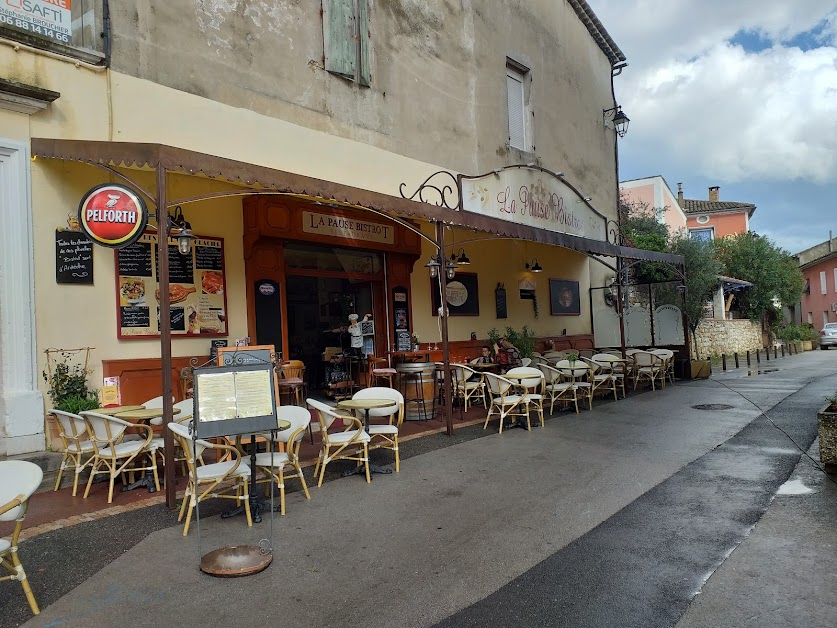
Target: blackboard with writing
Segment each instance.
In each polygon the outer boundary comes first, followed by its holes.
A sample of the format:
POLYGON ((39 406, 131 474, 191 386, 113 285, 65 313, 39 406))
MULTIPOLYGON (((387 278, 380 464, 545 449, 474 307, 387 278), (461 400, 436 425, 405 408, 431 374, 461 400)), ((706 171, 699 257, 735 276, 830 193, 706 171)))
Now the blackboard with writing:
POLYGON ((148 307, 130 306, 120 307, 120 317, 122 327, 129 328, 147 328, 150 324, 150 315, 148 307))
POLYGON ((206 270, 223 271, 223 250, 218 246, 207 246, 195 245, 195 266, 197 269, 206 270))
POLYGON ((94 284, 93 269, 93 243, 81 232, 62 230, 56 230, 55 238, 56 246, 56 282, 60 284, 94 284))
MULTIPOLYGON (((180 255, 177 245, 168 245, 169 267, 169 282, 181 284, 194 284, 194 267, 191 255, 180 255)), ((155 257, 157 257, 157 247, 155 247, 155 257)), ((155 260, 155 264, 159 264, 158 260, 155 260)))
POLYGON ((122 276, 141 277, 152 277, 152 259, 151 244, 144 242, 137 242, 129 246, 119 250, 117 255, 118 265, 118 275, 122 276))
POLYGON ((507 299, 505 287, 499 286, 495 289, 496 312, 496 319, 504 319, 508 317, 507 308, 507 299))

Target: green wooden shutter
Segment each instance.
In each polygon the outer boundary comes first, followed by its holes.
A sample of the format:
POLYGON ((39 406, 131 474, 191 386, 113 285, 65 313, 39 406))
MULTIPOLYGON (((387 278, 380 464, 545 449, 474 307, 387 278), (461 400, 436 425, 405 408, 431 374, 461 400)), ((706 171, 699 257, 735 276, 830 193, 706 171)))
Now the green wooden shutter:
POLYGON ((358 0, 358 22, 360 34, 360 81, 362 85, 369 86, 371 82, 371 75, 369 47, 369 21, 368 0, 358 0))
POLYGON ((353 79, 355 75, 355 64, 357 55, 355 33, 354 5, 353 0, 324 0, 324 10, 326 70, 353 79))

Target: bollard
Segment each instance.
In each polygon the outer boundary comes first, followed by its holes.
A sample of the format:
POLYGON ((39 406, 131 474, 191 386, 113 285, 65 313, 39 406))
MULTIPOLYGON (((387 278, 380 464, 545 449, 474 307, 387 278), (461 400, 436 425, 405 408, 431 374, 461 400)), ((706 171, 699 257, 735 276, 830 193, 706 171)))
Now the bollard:
POLYGON ((749 350, 747 350, 746 353, 746 358, 747 366, 750 367, 751 365, 751 359, 749 350))
POLYGON ((722 354, 721 356, 722 360, 722 370, 726 372, 727 368, 726 354, 722 354))
POLYGON ((781 347, 781 352, 783 359, 785 356, 785 348, 783 344, 781 347))
POLYGON ((760 351, 757 350, 755 353, 757 366, 758 365, 760 365, 760 351))
POLYGON ((778 349, 774 344, 774 359, 778 359, 778 349))
POLYGON ((770 361, 769 351, 769 347, 764 347, 765 351, 766 361, 770 361))
POLYGON ((734 357, 735 367, 736 369, 740 368, 739 361, 739 356, 737 351, 735 352, 734 353, 734 357))

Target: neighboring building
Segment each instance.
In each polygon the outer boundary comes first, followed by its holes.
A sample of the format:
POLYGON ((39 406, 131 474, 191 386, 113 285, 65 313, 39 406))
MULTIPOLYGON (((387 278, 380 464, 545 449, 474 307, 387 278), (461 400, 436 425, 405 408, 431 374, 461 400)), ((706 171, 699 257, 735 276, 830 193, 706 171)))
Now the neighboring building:
POLYGON ((755 204, 719 200, 719 186, 709 187, 708 200, 683 199, 682 184, 678 183, 678 202, 687 216, 687 227, 691 237, 709 240, 737 234, 749 232, 749 221, 756 209, 755 204))
POLYGON ((800 304, 796 305, 791 313, 791 321, 798 323, 810 323, 818 331, 828 322, 837 322, 837 239, 830 239, 794 255, 798 262, 805 281, 805 285, 800 304))
MULTIPOLYGON (((0 454, 34 451, 44 447, 45 349, 94 347, 90 364, 94 389, 108 376, 120 376, 125 404, 161 394, 153 242, 118 259, 113 252, 95 245, 91 260, 73 260, 58 269, 56 243, 84 193, 96 184, 130 180, 154 201, 159 180, 166 184, 169 205, 180 202, 203 251, 179 261, 171 315, 175 377, 191 358, 207 359, 213 339, 274 344, 284 358, 303 358, 311 386, 322 383, 322 356, 343 340, 326 334, 345 321, 345 312, 372 313, 374 325, 365 325, 364 345, 381 356, 416 333, 424 344, 440 339, 434 287, 423 264, 438 251, 430 239, 443 223, 447 258, 464 246, 471 263, 448 302, 463 310, 449 321, 453 355, 467 355, 493 327, 529 325, 542 338, 557 337, 564 346, 593 347, 594 321, 590 289, 609 285, 612 270, 590 258, 595 252, 607 260, 624 251, 608 241, 605 226, 618 215, 616 134, 602 114, 614 110, 613 81, 626 59, 585 1, 470 3, 348 0, 245 2, 158 2, 154 0, 93 0, 51 4, 52 26, 28 20, 28 3, 7 3, 0 38, 0 64, 6 71, 0 85, 0 326, 0 454), (468 175, 486 174, 486 184, 462 200, 483 208, 458 212, 402 198, 439 170, 468 175), (89 261, 93 274, 59 281, 59 274, 89 261), (536 318, 532 299, 517 298, 523 280, 528 298, 536 288, 546 306, 536 318), (517 163, 520 185, 491 189, 517 163), (562 291, 576 302, 548 298, 554 280, 564 280, 562 291), (473 244, 474 232, 498 238, 485 245, 473 244)), ((607 321, 607 347, 619 342, 615 314, 607 321)))
POLYGON ((673 236, 685 233, 687 226, 687 217, 678 200, 663 177, 658 175, 655 176, 620 182, 620 191, 623 201, 627 201, 637 208, 645 208, 649 211, 656 211, 657 220, 666 224, 673 236))

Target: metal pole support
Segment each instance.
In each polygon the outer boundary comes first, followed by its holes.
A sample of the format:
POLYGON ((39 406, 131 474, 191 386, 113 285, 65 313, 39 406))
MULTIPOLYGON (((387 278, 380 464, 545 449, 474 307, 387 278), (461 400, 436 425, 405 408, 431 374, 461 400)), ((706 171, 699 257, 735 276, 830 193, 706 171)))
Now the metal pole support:
POLYGON ((740 368, 739 360, 739 356, 737 352, 734 352, 734 357, 735 367, 736 369, 740 368))
POLYGON ((751 358, 749 350, 747 350, 746 353, 746 358, 747 366, 750 367, 751 365, 751 358))
POLYGON ((727 370, 727 365, 726 354, 722 354, 721 356, 722 360, 722 370, 725 371, 727 370))

